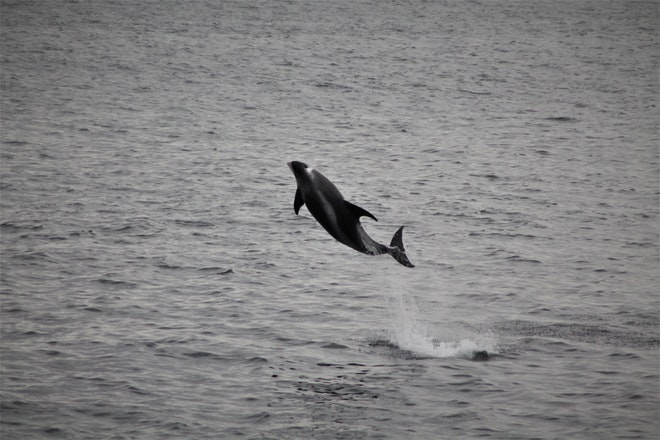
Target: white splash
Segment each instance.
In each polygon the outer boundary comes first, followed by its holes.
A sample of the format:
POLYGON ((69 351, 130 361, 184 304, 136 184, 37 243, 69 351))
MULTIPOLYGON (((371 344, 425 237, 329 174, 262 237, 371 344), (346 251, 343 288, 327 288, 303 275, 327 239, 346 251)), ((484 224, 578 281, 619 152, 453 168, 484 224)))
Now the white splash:
POLYGON ((486 352, 491 355, 495 350, 495 341, 489 336, 482 336, 463 338, 452 341, 444 341, 432 335, 428 325, 421 321, 418 308, 413 298, 400 292, 386 299, 391 319, 390 336, 390 341, 401 349, 422 355, 442 358, 451 357, 473 358, 475 353, 486 352))

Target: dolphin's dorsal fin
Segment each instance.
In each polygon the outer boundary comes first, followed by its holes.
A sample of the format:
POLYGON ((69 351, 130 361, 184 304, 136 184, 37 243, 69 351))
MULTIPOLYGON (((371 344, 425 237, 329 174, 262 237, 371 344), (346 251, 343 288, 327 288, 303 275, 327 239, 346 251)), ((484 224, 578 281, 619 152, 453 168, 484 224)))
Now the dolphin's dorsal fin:
POLYGON ((298 215, 300 209, 304 203, 304 202, 301 191, 298 187, 295 194, 294 207, 295 214, 298 215))
POLYGON ((364 209, 353 204, 347 201, 344 201, 345 204, 349 211, 358 219, 362 216, 366 216, 378 221, 376 217, 364 209))

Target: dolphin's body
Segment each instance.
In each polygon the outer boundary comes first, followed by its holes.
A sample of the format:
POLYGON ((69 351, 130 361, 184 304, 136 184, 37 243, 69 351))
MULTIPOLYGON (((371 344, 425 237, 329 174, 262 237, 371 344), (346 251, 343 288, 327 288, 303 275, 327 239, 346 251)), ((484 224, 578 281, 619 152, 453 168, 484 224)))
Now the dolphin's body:
POLYGON ((295 213, 298 214, 300 208, 304 203, 316 220, 338 241, 360 252, 371 255, 390 254, 401 264, 407 267, 415 267, 407 258, 402 241, 402 234, 403 226, 395 233, 389 246, 377 242, 367 235, 360 223, 360 217, 367 216, 377 221, 376 217, 364 209, 345 201, 341 193, 325 176, 301 162, 292 161, 288 163, 297 181, 297 190, 295 195, 294 208, 295 213))

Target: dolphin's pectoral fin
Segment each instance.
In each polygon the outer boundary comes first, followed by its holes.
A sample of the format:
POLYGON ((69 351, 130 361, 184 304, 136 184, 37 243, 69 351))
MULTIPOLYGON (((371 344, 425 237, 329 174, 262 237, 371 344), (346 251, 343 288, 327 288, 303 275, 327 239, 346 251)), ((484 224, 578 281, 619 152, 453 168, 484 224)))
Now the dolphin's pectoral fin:
POLYGON ((366 216, 378 221, 376 217, 364 209, 344 200, 344 202, 349 211, 358 219, 363 216, 366 216))
POLYGON ((300 208, 304 204, 304 200, 303 199, 302 194, 299 188, 298 187, 295 194, 294 207, 295 214, 298 215, 300 208))

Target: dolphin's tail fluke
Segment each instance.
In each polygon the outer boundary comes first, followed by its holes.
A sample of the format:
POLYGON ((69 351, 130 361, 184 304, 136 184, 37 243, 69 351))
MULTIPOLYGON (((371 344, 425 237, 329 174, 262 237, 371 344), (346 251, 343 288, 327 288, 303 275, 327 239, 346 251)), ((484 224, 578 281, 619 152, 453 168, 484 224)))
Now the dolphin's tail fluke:
POLYGON ((390 246, 388 250, 389 254, 398 262, 403 265, 411 268, 415 267, 408 259, 405 253, 405 249, 403 245, 402 236, 403 226, 401 226, 394 235, 391 241, 390 246))

